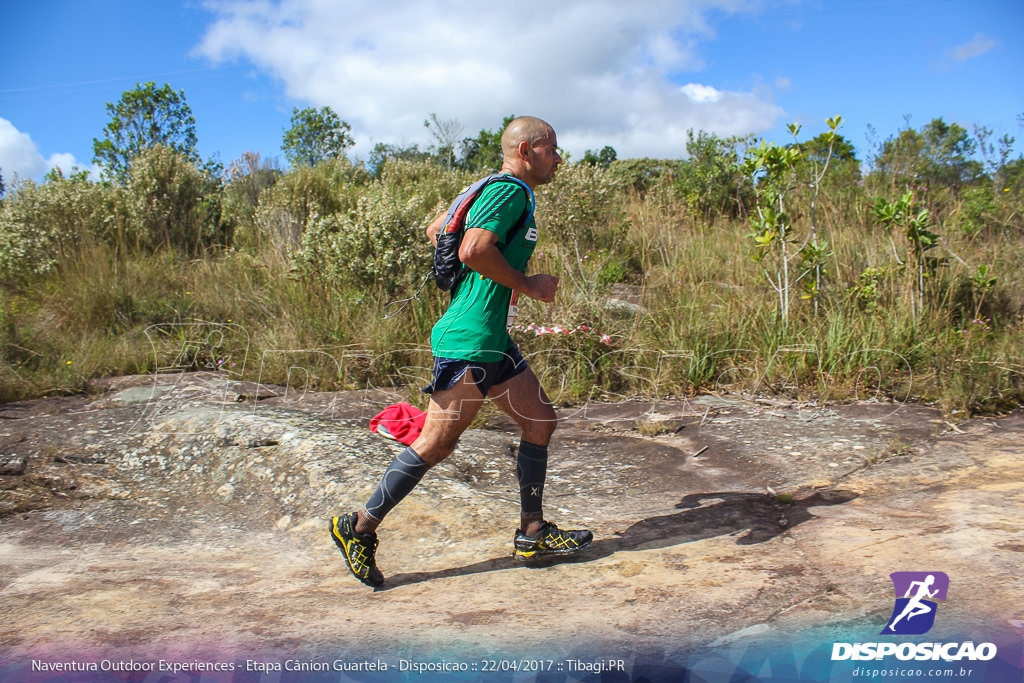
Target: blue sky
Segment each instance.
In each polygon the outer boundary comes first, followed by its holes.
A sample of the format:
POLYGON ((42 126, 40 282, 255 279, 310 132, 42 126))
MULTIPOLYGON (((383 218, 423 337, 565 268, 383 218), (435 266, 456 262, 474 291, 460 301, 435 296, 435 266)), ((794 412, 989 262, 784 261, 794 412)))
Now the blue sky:
POLYGON ((429 145, 432 139, 422 123, 430 113, 459 122, 464 137, 498 127, 506 114, 537 114, 555 125, 561 146, 577 158, 586 150, 612 145, 621 157, 684 157, 687 128, 727 135, 751 133, 784 142, 786 123, 800 122, 806 138, 825 130, 824 118, 839 113, 845 121, 841 131, 864 158, 871 156, 870 124, 882 141, 907 124, 918 128, 937 116, 971 130, 975 123, 1019 138, 1014 154, 1024 151, 1024 39, 1024 1, 824 0, 522 0, 514 4, 431 0, 196 0, 157 2, 102 0, 0 1, 0 174, 39 179, 52 165, 92 167, 92 143, 109 120, 104 106, 138 83, 152 81, 183 90, 197 120, 200 154, 228 163, 250 150, 285 163, 279 147, 294 107, 330 105, 350 125, 357 144, 351 155, 365 158, 376 142, 429 145))

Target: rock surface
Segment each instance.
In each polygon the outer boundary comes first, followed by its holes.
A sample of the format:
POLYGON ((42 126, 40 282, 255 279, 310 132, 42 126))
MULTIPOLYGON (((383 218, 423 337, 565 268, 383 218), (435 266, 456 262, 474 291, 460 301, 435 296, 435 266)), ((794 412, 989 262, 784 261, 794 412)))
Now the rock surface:
POLYGON ((518 510, 514 471, 515 434, 508 419, 491 410, 383 525, 378 562, 388 581, 374 592, 353 580, 325 531, 329 517, 361 505, 400 446, 368 432, 367 419, 397 398, 382 391, 293 395, 286 388, 236 384, 211 373, 112 379, 95 395, 10 404, 0 408, 0 639, 6 659, 48 654, 189 659, 237 657, 454 656, 479 658, 617 656, 658 660, 705 648, 741 647, 806 637, 876 637, 893 607, 892 571, 944 571, 951 577, 951 593, 933 637, 1019 638, 1024 631, 1021 568, 1024 554, 1024 413, 952 424, 928 407, 871 403, 823 407, 711 395, 680 401, 601 403, 561 408, 546 488, 546 516, 564 525, 587 525, 596 532, 593 546, 571 561, 521 565, 509 557, 518 510))

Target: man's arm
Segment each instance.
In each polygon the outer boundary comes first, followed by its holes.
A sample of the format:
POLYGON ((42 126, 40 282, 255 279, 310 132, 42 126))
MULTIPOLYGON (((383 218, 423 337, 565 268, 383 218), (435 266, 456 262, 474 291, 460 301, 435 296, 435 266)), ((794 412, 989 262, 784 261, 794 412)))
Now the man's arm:
POLYGON ((497 246, 498 235, 492 231, 480 228, 466 228, 459 252, 459 258, 467 266, 477 273, 499 284, 544 302, 553 302, 558 284, 558 277, 546 274, 538 274, 529 277, 511 267, 497 246))
POLYGON ((430 223, 426 230, 426 235, 435 247, 437 246, 437 238, 443 228, 447 212, 442 213, 430 223))

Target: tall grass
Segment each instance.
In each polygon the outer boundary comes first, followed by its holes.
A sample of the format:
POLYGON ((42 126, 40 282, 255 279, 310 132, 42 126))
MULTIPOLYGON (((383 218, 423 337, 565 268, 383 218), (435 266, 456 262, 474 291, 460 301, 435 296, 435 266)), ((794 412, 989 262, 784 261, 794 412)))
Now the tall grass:
MULTIPOLYGON (((818 307, 795 299, 789 319, 780 320, 773 293, 753 256, 751 228, 743 218, 694 216, 681 192, 665 181, 641 193, 600 169, 568 165, 552 185, 538 191, 538 219, 542 236, 531 268, 562 278, 555 304, 521 301, 518 323, 573 331, 538 335, 525 328, 513 334, 554 398, 565 402, 628 396, 683 396, 712 390, 772 394, 810 402, 865 398, 932 401, 947 411, 993 411, 1019 404, 1024 396, 1024 233, 1018 218, 1005 227, 964 230, 955 209, 935 227, 943 240, 926 281, 925 305, 916 310, 897 238, 875 223, 864 188, 843 186, 839 199, 823 198, 819 207, 821 236, 831 245, 818 307), (987 266, 994 283, 979 277, 979 267, 987 266)), ((448 300, 430 284, 399 316, 384 319, 387 302, 412 295, 429 268, 430 250, 421 229, 468 178, 458 173, 407 163, 392 166, 376 180, 350 170, 303 171, 264 191, 233 227, 239 243, 183 251, 166 244, 140 248, 101 238, 81 240, 81 247, 39 273, 8 272, 0 304, 0 398, 7 400, 85 391, 92 377, 208 369, 224 376, 322 390, 385 385, 406 392, 424 383, 429 366, 428 332, 448 300)), ((6 198, 4 212, 20 199, 6 198)))

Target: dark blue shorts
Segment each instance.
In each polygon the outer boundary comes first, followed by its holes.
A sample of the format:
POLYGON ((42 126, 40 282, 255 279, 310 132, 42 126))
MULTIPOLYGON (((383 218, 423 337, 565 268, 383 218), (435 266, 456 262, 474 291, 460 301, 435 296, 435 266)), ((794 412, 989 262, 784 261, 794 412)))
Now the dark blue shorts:
POLYGON ((438 357, 434 357, 433 378, 431 384, 423 388, 423 392, 429 394, 450 389, 458 383, 468 371, 472 373, 472 378, 482 395, 486 397, 491 388, 507 381, 527 370, 529 366, 514 343, 501 360, 492 362, 484 362, 438 357))

